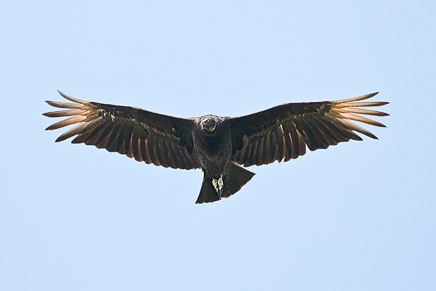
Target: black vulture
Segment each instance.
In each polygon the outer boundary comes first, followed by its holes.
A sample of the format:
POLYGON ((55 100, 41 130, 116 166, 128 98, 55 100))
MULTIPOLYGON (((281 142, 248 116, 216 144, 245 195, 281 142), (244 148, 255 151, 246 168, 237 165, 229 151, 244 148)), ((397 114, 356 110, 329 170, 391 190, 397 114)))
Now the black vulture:
POLYGON ((56 143, 75 136, 71 143, 82 143, 122 154, 141 162, 154 165, 179 169, 192 169, 201 168, 204 173, 201 189, 196 203, 213 202, 229 196, 235 193, 255 175, 241 166, 263 165, 278 161, 289 161, 306 153, 306 146, 312 151, 351 140, 363 140, 356 132, 377 140, 372 133, 351 121, 356 121, 385 128, 385 125, 361 115, 388 116, 387 113, 361 108, 383 106, 389 102, 362 101, 375 96, 378 92, 344 100, 284 104, 259 112, 235 118, 207 115, 197 118, 181 118, 160 114, 134 107, 107 104, 82 100, 58 92, 65 98, 74 103, 46 101, 49 105, 66 110, 44 113, 48 117, 70 117, 47 127, 48 131, 75 124, 75 126, 58 137, 56 143))

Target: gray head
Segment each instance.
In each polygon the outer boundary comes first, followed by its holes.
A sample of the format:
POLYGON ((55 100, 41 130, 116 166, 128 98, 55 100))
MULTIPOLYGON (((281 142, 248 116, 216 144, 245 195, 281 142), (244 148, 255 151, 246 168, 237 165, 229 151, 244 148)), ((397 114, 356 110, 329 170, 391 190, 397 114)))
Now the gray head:
POLYGON ((202 130, 209 132, 214 132, 220 120, 218 116, 211 115, 207 115, 200 118, 200 125, 202 130))

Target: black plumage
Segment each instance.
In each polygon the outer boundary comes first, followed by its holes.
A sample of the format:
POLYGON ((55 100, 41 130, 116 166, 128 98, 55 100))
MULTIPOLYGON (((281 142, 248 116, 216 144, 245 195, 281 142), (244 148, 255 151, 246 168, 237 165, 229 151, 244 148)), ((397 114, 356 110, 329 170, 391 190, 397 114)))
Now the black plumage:
POLYGON ((312 151, 351 140, 363 140, 356 132, 377 139, 372 133, 351 121, 356 121, 380 127, 385 125, 361 115, 387 116, 387 113, 361 108, 383 106, 389 102, 361 102, 379 93, 374 93, 343 100, 284 104, 259 112, 235 118, 208 115, 198 118, 185 119, 161 114, 134 107, 106 104, 81 100, 59 92, 65 98, 74 103, 47 101, 50 105, 64 110, 45 113, 47 117, 70 117, 48 127, 47 131, 75 124, 76 126, 62 134, 56 141, 61 141, 75 136, 71 143, 83 143, 123 154, 140 162, 179 169, 192 169, 201 168, 204 173, 203 183, 196 203, 212 202, 235 193, 255 175, 241 166, 263 165, 278 161, 287 161, 305 154, 306 146, 312 151))

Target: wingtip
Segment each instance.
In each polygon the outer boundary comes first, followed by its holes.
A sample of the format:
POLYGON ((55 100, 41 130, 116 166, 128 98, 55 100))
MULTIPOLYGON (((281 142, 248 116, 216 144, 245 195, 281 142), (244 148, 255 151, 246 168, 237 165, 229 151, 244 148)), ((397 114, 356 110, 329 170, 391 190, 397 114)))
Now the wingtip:
POLYGON ((63 136, 59 136, 55 141, 56 142, 60 142, 66 139, 61 137, 63 136))
POLYGON ((63 91, 57 90, 58 93, 63 97, 69 100, 71 100, 69 99, 74 97, 68 95, 67 94, 62 92, 63 91))
POLYGON ((359 96, 358 99, 360 96, 361 100, 362 100, 371 98, 379 94, 379 92, 377 91, 375 92, 359 96))
POLYGON ((373 139, 378 140, 378 137, 372 133, 370 131, 368 135, 368 133, 362 133, 364 134, 368 137, 372 138, 373 139))
POLYGON ((372 93, 370 93, 365 95, 359 96, 362 97, 362 100, 371 98, 379 94, 379 92, 377 91, 372 93))
POLYGON ((53 124, 44 129, 47 131, 56 129, 56 127, 55 129, 53 125, 55 124, 53 124))
POLYGON ((73 97, 64 93, 59 90, 57 90, 60 95, 66 99, 73 102, 82 104, 89 103, 88 101, 73 97))

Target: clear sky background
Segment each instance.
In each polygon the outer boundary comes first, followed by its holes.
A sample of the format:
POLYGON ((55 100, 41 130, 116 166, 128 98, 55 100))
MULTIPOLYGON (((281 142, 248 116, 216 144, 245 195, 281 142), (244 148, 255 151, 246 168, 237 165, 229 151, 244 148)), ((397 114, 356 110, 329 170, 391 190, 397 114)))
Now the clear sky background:
POLYGON ((0 226, 0 290, 375 290, 436 290, 436 210, 434 132, 436 84, 436 6, 432 1, 41 1, 1 1, 0 8, 1 151, 0 226), (392 116, 376 119, 386 124, 387 128, 369 128, 380 139, 345 143, 306 155, 290 162, 249 168, 257 174, 240 192, 228 199, 205 205, 194 205, 202 182, 202 171, 172 170, 136 162, 123 156, 87 146, 53 142, 62 131, 44 132, 54 120, 41 116, 52 109, 43 100, 61 100, 57 89, 76 97, 93 101, 136 106, 171 115, 190 117, 211 113, 223 116, 239 116, 287 102, 340 99, 380 91, 375 100, 391 102, 383 108, 392 116))

